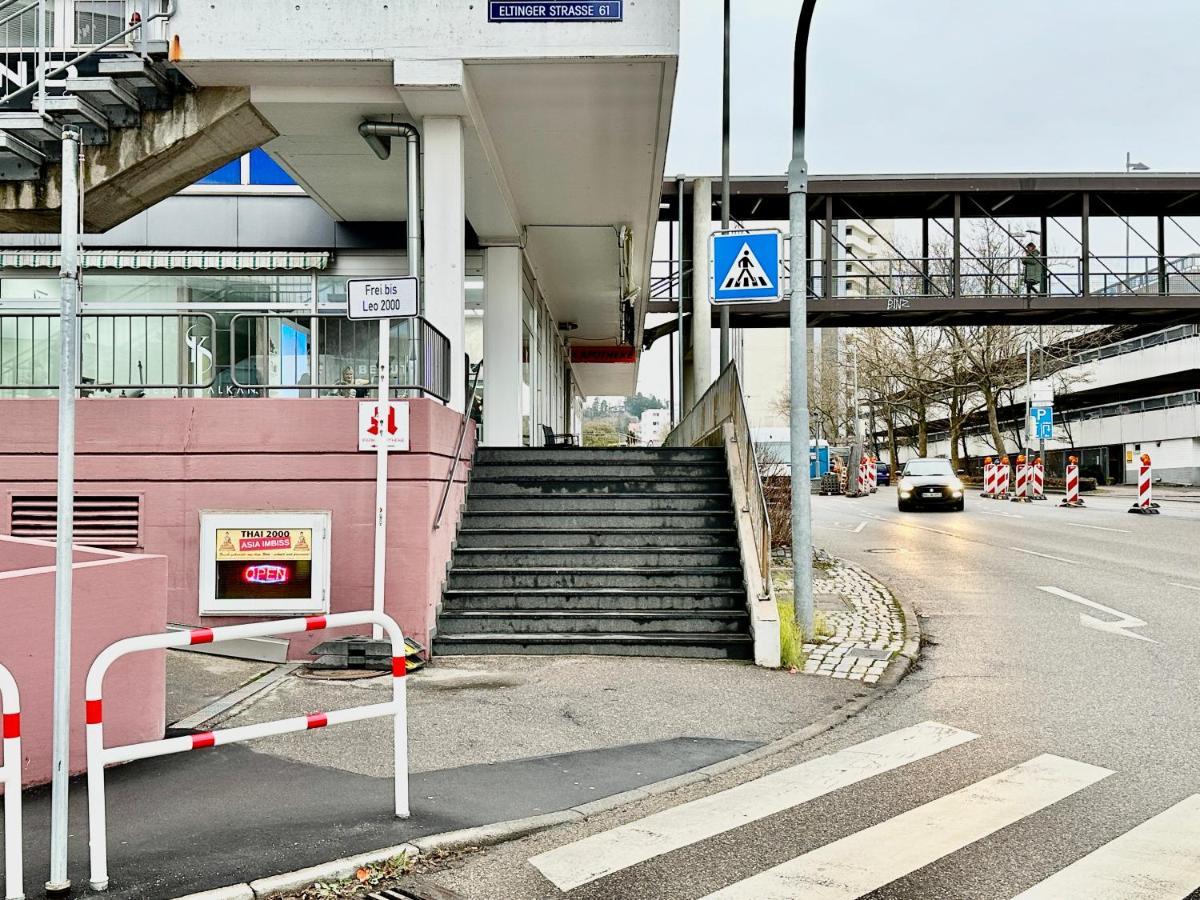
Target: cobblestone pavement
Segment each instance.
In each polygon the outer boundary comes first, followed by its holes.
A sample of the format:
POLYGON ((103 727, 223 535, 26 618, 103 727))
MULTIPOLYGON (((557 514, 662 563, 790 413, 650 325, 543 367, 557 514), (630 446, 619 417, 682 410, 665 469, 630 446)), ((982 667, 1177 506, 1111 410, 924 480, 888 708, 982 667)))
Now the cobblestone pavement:
POLYGON ((833 560, 829 569, 816 568, 814 585, 814 603, 835 633, 822 641, 803 645, 807 656, 804 673, 870 683, 877 682, 896 653, 903 647, 905 624, 900 608, 886 587, 860 568, 843 560, 833 560))

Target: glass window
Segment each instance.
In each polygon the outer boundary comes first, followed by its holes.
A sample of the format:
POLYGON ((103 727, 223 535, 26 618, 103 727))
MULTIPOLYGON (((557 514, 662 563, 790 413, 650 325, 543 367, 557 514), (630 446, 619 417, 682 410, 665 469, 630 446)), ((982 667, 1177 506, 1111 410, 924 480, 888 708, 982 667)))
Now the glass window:
POLYGON ((227 163, 199 180, 197 184, 214 185, 240 185, 242 180, 241 169, 241 159, 239 158, 227 163))
POLYGON ((75 40, 78 45, 91 45, 103 43, 121 33, 127 26, 125 18, 125 0, 75 0, 75 40))
POLYGON ((253 185, 292 185, 296 183, 292 177, 262 149, 255 149, 249 155, 249 183, 253 185))

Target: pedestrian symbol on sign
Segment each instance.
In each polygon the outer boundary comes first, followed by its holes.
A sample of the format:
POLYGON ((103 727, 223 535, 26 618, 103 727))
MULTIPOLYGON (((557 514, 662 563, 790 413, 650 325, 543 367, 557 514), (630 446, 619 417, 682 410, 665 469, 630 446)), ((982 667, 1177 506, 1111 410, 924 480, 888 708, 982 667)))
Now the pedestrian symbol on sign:
POLYGON ((710 241, 710 295, 714 303, 741 303, 780 300, 782 274, 781 269, 782 237, 778 231, 734 231, 715 234, 710 241))
POLYGON ((738 254, 734 265, 729 271, 721 287, 722 291, 733 290, 748 290, 752 289, 770 287, 771 282, 748 244, 743 244, 742 248, 738 254))

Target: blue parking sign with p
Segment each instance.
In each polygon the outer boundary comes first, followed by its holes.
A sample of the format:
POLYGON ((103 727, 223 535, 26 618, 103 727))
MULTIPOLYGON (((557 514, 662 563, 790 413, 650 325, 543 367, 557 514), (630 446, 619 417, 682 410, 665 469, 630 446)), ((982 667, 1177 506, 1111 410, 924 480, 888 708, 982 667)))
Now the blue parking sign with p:
POLYGON ((776 231, 738 232, 719 233, 712 236, 710 243, 710 296, 715 304, 780 300, 782 296, 781 260, 782 250, 782 234, 776 231))

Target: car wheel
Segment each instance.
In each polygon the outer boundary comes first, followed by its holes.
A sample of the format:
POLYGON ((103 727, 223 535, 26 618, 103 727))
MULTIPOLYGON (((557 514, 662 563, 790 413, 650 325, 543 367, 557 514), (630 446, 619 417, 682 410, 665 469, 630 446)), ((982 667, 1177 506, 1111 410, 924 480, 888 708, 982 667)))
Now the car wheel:
POLYGON ((960 512, 964 511, 965 507, 965 500, 960 500, 954 509, 960 512))

